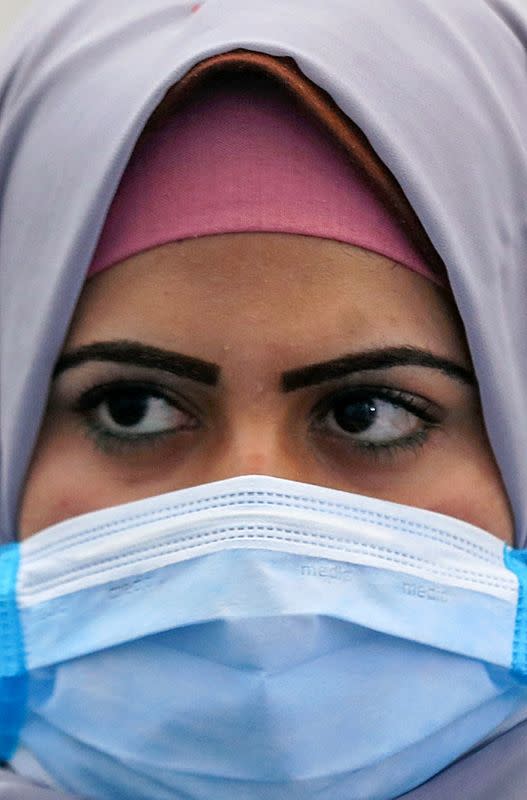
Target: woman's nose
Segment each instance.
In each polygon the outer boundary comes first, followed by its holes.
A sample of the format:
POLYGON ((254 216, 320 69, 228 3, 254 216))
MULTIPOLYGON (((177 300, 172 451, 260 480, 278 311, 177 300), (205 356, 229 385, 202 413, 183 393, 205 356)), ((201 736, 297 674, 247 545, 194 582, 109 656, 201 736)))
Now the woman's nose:
POLYGON ((202 482, 220 480, 241 475, 262 474, 298 481, 307 481, 309 469, 305 456, 301 454, 292 437, 286 436, 274 423, 260 421, 260 424, 248 425, 241 425, 231 432, 210 456, 204 468, 207 474, 202 482))

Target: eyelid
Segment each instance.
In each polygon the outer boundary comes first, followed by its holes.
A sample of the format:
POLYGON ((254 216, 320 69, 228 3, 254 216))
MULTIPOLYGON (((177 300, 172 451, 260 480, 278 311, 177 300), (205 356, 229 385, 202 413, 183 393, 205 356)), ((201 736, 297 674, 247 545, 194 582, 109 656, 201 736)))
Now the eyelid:
POLYGON ((151 380, 141 380, 129 378, 117 378, 99 383, 78 393, 72 403, 73 410, 79 413, 86 413, 104 402, 106 394, 119 389, 141 389, 164 400, 169 404, 183 413, 199 418, 201 417, 201 412, 189 398, 184 396, 173 388, 165 386, 151 380))
POLYGON ((187 386, 194 383, 184 376, 180 376, 164 370, 139 364, 135 365, 117 362, 92 360, 81 363, 57 374, 52 380, 52 384, 57 387, 64 388, 70 393, 86 390, 92 385, 109 383, 115 380, 146 382, 168 388, 177 387, 183 385, 187 386))
POLYGON ((191 382, 187 378, 147 366, 107 361, 97 361, 93 360, 81 363, 58 374, 53 380, 51 386, 51 394, 63 399, 71 405, 74 397, 79 396, 97 385, 109 384, 120 381, 124 383, 150 385, 156 387, 161 391, 165 391, 177 395, 192 391, 193 396, 204 396, 207 388, 191 382))
POLYGON ((428 399, 414 393, 379 385, 375 386, 364 385, 342 387, 321 399, 314 408, 315 422, 311 430, 317 434, 330 435, 332 442, 338 441, 346 445, 346 458, 353 453, 359 457, 366 457, 379 466, 392 464, 398 453, 405 451, 416 453, 428 442, 431 433, 442 429, 442 424, 446 411, 428 399), (339 398, 347 397, 358 398, 361 394, 367 397, 378 399, 398 406, 419 421, 419 430, 410 432, 392 440, 381 442, 362 440, 352 433, 327 431, 327 419, 339 398))
POLYGON ((441 410, 439 406, 428 398, 417 393, 383 385, 363 384, 349 385, 339 387, 332 392, 323 396, 316 404, 312 412, 318 421, 327 414, 333 404, 341 398, 348 396, 358 396, 363 395, 388 401, 405 409, 431 424, 437 424, 441 419, 441 410))

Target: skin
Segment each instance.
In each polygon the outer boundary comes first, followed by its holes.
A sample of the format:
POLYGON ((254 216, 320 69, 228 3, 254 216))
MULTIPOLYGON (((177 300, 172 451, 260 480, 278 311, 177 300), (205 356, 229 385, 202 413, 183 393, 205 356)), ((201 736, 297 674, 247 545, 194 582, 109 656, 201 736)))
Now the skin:
POLYGON ((471 363, 461 323, 449 294, 429 280, 381 256, 329 240, 285 234, 247 233, 207 237, 169 244, 135 256, 86 282, 62 354, 96 343, 131 341, 215 363, 219 376, 216 386, 200 383, 158 368, 91 359, 63 369, 53 381, 48 407, 23 494, 19 529, 23 539, 54 523, 93 510, 236 475, 261 473, 336 488, 441 512, 473 524, 511 543, 513 532, 511 509, 489 444, 481 413, 477 386, 430 366, 401 365, 355 372, 285 392, 281 373, 352 355, 386 348, 417 347, 457 364, 470 375, 471 363), (133 390, 147 408, 138 426, 123 426, 111 409, 133 390), (362 432, 351 431, 347 421, 366 404, 373 417, 362 432), (415 404, 429 415, 427 422, 412 410, 415 404), (141 436, 147 423, 158 432, 141 436), (114 382, 111 406, 107 387, 114 382))

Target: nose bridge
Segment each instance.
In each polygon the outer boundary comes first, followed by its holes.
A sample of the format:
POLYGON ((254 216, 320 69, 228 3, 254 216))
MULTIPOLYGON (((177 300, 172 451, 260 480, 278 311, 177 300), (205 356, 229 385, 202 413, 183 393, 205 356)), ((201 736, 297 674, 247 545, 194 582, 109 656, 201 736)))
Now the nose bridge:
POLYGON ((217 480, 242 474, 264 474, 299 480, 301 471, 299 464, 299 454, 294 446, 294 433, 289 434, 280 415, 271 409, 262 407, 255 412, 242 415, 232 422, 224 439, 222 447, 218 449, 213 467, 217 480))
POLYGON ((232 474, 275 474, 283 469, 290 457, 278 427, 277 420, 262 414, 258 419, 241 421, 235 427, 225 447, 218 466, 232 474))

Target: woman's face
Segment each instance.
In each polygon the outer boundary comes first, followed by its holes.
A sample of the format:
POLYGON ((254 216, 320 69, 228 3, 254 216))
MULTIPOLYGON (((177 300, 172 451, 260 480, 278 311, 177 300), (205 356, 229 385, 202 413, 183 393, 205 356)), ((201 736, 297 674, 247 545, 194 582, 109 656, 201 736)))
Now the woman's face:
POLYGON ((477 525, 510 542, 514 530, 509 504, 486 435, 463 330, 451 301, 432 282, 385 258, 335 241, 285 234, 245 233, 207 237, 170 244, 138 255, 92 278, 85 286, 52 385, 49 404, 23 495, 20 520, 21 539, 67 518, 96 509, 236 475, 260 473, 326 486, 438 511, 477 525))

